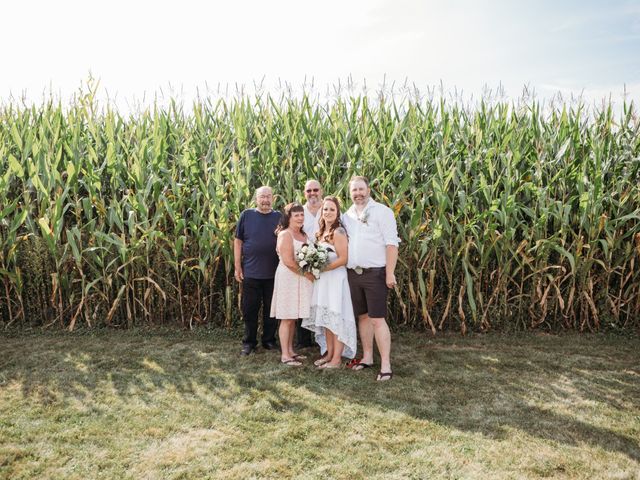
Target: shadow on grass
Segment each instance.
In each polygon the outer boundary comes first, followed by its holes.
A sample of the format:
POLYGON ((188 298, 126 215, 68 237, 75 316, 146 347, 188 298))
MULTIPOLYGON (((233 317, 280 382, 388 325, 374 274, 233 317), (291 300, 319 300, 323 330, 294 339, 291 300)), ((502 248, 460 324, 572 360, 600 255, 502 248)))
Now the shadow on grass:
POLYGON ((506 438, 510 430, 517 430, 540 439, 572 446, 587 445, 623 454, 640 463, 640 445, 637 439, 585 421, 605 407, 605 415, 640 404, 640 374, 637 363, 637 340, 605 342, 579 337, 505 337, 447 338, 428 341, 410 334, 398 334, 394 343, 395 379, 384 384, 375 384, 373 372, 336 371, 320 373, 308 367, 298 369, 279 366, 276 352, 261 353, 248 358, 239 358, 237 340, 227 336, 212 338, 181 333, 130 337, 125 332, 92 336, 48 336, 8 339, 0 365, 0 390, 18 384, 25 399, 43 405, 80 403, 100 409, 100 397, 106 392, 126 400, 134 397, 146 404, 161 406, 158 392, 171 390, 186 400, 195 398, 206 404, 217 402, 231 403, 260 391, 274 412, 291 411, 331 421, 320 403, 294 398, 284 390, 303 389, 322 399, 337 399, 367 408, 398 412, 425 421, 498 439, 506 438))

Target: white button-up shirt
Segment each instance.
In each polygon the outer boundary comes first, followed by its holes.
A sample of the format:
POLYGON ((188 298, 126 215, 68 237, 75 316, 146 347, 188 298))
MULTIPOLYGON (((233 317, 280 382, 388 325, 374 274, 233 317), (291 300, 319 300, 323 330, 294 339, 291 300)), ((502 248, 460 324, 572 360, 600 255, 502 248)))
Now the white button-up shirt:
POLYGON ((305 233, 312 242, 316 240, 315 236, 319 228, 319 222, 321 217, 322 211, 322 207, 319 208, 315 216, 309 211, 306 205, 303 206, 304 210, 304 221, 303 228, 305 233))
POLYGON ((397 231, 397 225, 393 211, 385 205, 370 199, 359 217, 353 204, 345 213, 342 218, 346 228, 349 240, 348 247, 348 261, 347 268, 361 267, 365 268, 384 267, 386 263, 386 245, 399 246, 400 240, 397 231))

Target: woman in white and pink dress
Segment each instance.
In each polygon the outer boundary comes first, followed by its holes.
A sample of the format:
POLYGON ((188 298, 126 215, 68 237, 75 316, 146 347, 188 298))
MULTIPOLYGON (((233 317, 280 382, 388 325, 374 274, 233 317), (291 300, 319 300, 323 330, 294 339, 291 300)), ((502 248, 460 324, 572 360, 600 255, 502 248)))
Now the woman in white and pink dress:
POLYGON ((310 242, 303 230, 304 218, 304 208, 299 204, 294 202, 285 206, 282 218, 276 231, 277 237, 277 244, 276 249, 280 260, 275 274, 270 316, 280 320, 279 333, 281 352, 281 362, 289 366, 301 366, 304 356, 296 353, 293 348, 293 340, 296 319, 310 316, 310 306, 314 276, 310 273, 302 274, 295 259, 295 253, 305 244, 310 242))

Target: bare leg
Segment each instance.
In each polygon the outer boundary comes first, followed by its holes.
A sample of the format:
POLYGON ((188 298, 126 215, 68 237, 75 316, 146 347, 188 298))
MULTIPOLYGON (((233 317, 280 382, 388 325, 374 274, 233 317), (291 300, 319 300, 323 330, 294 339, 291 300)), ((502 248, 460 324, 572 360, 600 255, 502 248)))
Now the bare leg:
POLYGON ((326 342, 327 350, 324 356, 329 362, 333 356, 334 352, 334 340, 335 336, 332 331, 326 328, 324 330, 325 334, 325 338, 326 342))
POLYGON ((374 327, 372 321, 366 313, 359 316, 359 330, 361 342, 362 343, 363 355, 361 363, 369 364, 373 364, 373 351, 374 331, 374 327))
POLYGON ((325 334, 327 342, 327 352, 326 356, 327 362, 324 366, 326 368, 333 368, 337 367, 341 365, 341 360, 343 345, 338 339, 337 335, 329 329, 325 328, 325 334))
POLYGON ((280 321, 279 331, 279 335, 281 348, 281 361, 289 360, 293 358, 293 354, 290 339, 293 332, 294 320, 286 320, 284 319, 280 321))
POLYGON ((342 362, 342 353, 344 348, 344 344, 338 339, 337 335, 333 335, 333 354, 330 360, 329 364, 333 366, 340 366, 342 362))
POLYGON ((314 366, 321 367, 330 361, 332 356, 332 343, 327 335, 331 333, 325 328, 323 328, 323 333, 325 337, 326 349, 324 353, 320 358, 314 361, 314 366))
POLYGON ((296 356, 297 354, 295 350, 293 348, 293 338, 295 337, 296 331, 296 321, 298 320, 294 320, 291 324, 291 330, 289 330, 289 351, 291 352, 291 356, 296 356))
POLYGON ((384 318, 371 318, 370 320, 374 330, 375 341, 379 351, 381 359, 381 365, 380 372, 391 372, 390 356, 391 348, 391 337, 389 328, 384 318))

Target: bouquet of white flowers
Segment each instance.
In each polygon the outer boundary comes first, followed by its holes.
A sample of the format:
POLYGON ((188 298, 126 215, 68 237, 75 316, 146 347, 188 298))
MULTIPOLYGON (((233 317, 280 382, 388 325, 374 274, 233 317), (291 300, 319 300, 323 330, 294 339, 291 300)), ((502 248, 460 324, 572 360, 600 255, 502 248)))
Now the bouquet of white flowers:
POLYGON ((296 260, 298 265, 303 272, 311 272, 317 280, 320 276, 320 273, 327 264, 329 259, 329 252, 332 250, 320 244, 315 243, 307 244, 305 243, 296 253, 296 260))

